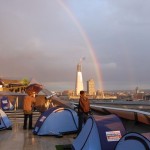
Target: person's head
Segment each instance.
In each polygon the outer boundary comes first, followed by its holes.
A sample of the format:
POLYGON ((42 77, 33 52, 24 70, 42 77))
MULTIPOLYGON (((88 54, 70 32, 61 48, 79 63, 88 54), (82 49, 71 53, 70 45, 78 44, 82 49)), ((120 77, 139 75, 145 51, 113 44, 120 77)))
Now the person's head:
POLYGON ((33 92, 32 95, 34 98, 36 93, 34 92, 33 92))
POLYGON ((34 97, 35 97, 35 92, 28 92, 28 95, 34 97))
POLYGON ((27 93, 30 97, 32 94, 32 92, 27 92, 27 93))
POLYGON ((86 92, 82 90, 81 92, 80 90, 80 95, 84 95, 85 93, 86 92))

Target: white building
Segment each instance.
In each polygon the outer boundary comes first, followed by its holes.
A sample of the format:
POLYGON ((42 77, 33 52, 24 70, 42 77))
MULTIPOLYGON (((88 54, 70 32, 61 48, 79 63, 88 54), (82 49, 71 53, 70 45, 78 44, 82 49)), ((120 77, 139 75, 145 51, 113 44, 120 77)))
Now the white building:
POLYGON ((83 81, 82 72, 82 68, 81 61, 80 61, 77 66, 77 70, 76 79, 75 92, 76 95, 79 95, 81 90, 84 90, 83 81))

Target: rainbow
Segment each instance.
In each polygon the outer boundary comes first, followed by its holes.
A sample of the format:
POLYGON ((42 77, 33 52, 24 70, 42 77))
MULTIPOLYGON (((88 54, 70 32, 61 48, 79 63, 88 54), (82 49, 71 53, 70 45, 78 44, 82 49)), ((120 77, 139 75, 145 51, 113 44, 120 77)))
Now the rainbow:
POLYGON ((67 6, 62 0, 57 0, 57 1, 65 11, 76 26, 79 31, 79 32, 81 35, 89 51, 91 56, 94 63, 94 65, 96 73, 97 78, 99 82, 98 83, 98 88, 102 90, 103 92, 103 87, 102 76, 100 63, 98 61, 95 54, 95 51, 91 42, 87 34, 83 28, 82 27, 80 23, 75 17, 71 11, 67 6))

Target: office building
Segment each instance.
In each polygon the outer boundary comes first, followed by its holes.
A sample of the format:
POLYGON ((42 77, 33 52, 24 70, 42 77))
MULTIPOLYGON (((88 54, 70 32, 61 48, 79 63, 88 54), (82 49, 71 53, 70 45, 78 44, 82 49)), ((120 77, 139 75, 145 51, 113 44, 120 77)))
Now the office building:
POLYGON ((96 94, 95 87, 95 83, 93 79, 91 79, 87 81, 87 91, 88 95, 95 95, 96 94))

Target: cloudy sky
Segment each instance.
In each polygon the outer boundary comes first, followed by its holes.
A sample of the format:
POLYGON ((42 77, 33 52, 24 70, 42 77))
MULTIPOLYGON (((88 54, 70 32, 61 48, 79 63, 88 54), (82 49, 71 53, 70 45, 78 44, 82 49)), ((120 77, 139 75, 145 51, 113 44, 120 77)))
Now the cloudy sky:
POLYGON ((86 81, 90 79, 94 79, 96 85, 96 89, 101 89, 102 87, 106 90, 123 89, 133 89, 137 86, 142 89, 145 88, 150 88, 150 8, 150 1, 146 0, 64 0, 0 0, 0 50, 1 54, 0 61, 0 76, 4 78, 34 78, 51 90, 58 90, 75 89, 76 71, 77 64, 80 60, 80 58, 85 57, 85 60, 82 61, 82 67, 84 84, 86 90, 86 81))

